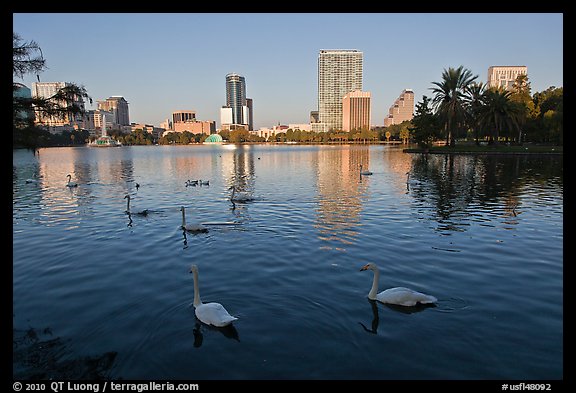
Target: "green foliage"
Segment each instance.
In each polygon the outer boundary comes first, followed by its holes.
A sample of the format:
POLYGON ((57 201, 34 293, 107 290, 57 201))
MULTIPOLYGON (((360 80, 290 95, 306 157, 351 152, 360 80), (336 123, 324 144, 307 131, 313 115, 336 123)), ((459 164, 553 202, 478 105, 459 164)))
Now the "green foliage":
MULTIPOLYGON (((552 87, 543 92, 531 95, 531 86, 527 75, 517 76, 511 91, 486 88, 485 84, 474 82, 477 77, 461 66, 456 69, 450 68, 442 73, 442 82, 433 82, 434 97, 432 103, 446 139, 446 144, 453 147, 457 139, 468 135, 473 136, 478 145, 481 138, 488 138, 490 143, 498 144, 501 139, 518 143, 529 142, 562 144, 563 140, 563 89, 552 87)), ((417 136, 419 143, 427 143, 425 138, 420 142, 421 136, 417 136)), ((419 126, 414 129, 421 130, 419 126)), ((392 133, 396 130, 391 128, 392 133)))
MULTIPOLYGON (((61 143, 60 138, 49 133, 42 132, 34 123, 33 116, 27 116, 35 112, 40 117, 50 117, 60 119, 75 118, 84 114, 84 108, 77 103, 84 98, 92 103, 92 100, 83 86, 71 84, 59 90, 52 97, 40 98, 25 98, 14 95, 17 89, 16 84, 13 82, 13 145, 31 147, 46 146, 61 143)), ((13 77, 20 78, 29 73, 40 73, 46 68, 41 49, 35 41, 23 41, 19 35, 13 32, 13 77)), ((69 134, 67 144, 78 144, 76 134, 72 139, 69 134)))
POLYGON ((480 109, 479 116, 479 125, 489 132, 489 144, 498 144, 501 136, 506 138, 506 140, 514 138, 519 129, 519 124, 523 109, 520 103, 516 103, 510 100, 511 92, 500 88, 490 88, 484 92, 483 105, 480 109))
POLYGON ((151 145, 155 142, 152 134, 144 131, 141 129, 137 129, 129 134, 112 135, 112 137, 121 141, 123 145, 151 145))
POLYGON ((24 75, 31 73, 39 73, 46 69, 45 63, 45 59, 43 58, 41 49, 35 41, 23 41, 21 37, 17 33, 13 32, 13 76, 20 78, 24 78, 24 75))
MULTIPOLYGON (((194 134, 188 131, 181 132, 170 132, 163 136, 158 139, 158 145, 181 144, 200 143, 204 141, 208 136, 208 135, 200 133, 194 134)), ((150 139, 150 143, 146 142, 145 144, 148 144, 152 143, 152 138, 151 134, 143 133, 147 135, 150 139)), ((141 142, 137 144, 142 144, 141 142)))
POLYGON ((434 95, 432 102, 436 109, 446 132, 446 145, 455 146, 455 139, 466 133, 467 127, 468 114, 466 109, 467 95, 468 89, 478 76, 473 76, 471 71, 461 66, 455 69, 451 67, 443 72, 442 77, 442 82, 432 82, 436 87, 432 88, 434 95))
POLYGON ((248 131, 242 127, 239 128, 231 131, 230 130, 229 141, 231 143, 241 143, 245 142, 250 141, 250 135, 248 131))
POLYGON ((434 142, 442 137, 441 130, 441 123, 439 117, 432 112, 431 101, 427 96, 423 96, 422 101, 417 103, 414 116, 411 122, 413 126, 407 129, 412 133, 413 139, 419 146, 426 149, 430 147, 434 142))

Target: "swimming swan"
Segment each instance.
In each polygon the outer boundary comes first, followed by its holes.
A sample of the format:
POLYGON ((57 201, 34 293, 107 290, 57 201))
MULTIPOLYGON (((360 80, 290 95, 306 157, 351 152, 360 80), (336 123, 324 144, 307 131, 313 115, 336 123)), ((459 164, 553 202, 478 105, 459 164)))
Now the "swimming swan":
POLYGON ((360 175, 370 175, 374 174, 372 172, 367 170, 365 171, 362 170, 362 164, 360 164, 360 175))
MULTIPOLYGON (((124 199, 127 199, 127 204, 126 213, 131 213, 130 208, 130 202, 131 198, 129 194, 128 194, 126 195, 125 195, 124 199)), ((145 210, 135 212, 135 214, 146 216, 149 212, 149 210, 147 209, 143 209, 145 210)))
POLYGON ((68 179, 68 183, 65 185, 68 187, 77 187, 78 185, 77 183, 73 182, 71 182, 71 175, 69 174, 67 175, 68 179))
POLYGON ((213 302, 209 303, 202 303, 199 292, 198 279, 198 268, 196 265, 192 265, 190 269, 190 273, 193 273, 194 285, 194 300, 193 304, 195 308, 195 314, 198 319, 205 324, 220 327, 227 326, 239 318, 231 316, 225 308, 221 304, 213 302))
POLYGON ((186 223, 185 214, 185 209, 183 205, 180 209, 182 212, 182 229, 183 229, 190 232, 208 232, 208 228, 202 224, 193 222, 194 223, 186 223))
POLYGON ((386 304, 392 304, 404 306, 414 306, 419 303, 424 304, 436 303, 437 299, 433 296, 424 294, 404 287, 398 287, 387 289, 377 294, 378 289, 379 271, 378 266, 373 263, 368 263, 360 269, 360 271, 371 270, 374 272, 374 277, 372 286, 368 296, 369 299, 379 301, 386 304))

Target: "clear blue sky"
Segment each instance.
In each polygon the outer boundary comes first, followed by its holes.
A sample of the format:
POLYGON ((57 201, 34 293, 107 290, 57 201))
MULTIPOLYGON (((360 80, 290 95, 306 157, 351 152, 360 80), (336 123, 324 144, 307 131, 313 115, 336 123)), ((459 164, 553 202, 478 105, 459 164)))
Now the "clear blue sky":
MULTIPOLYGON (((94 102, 115 95, 124 96, 130 104, 130 121, 158 125, 175 110, 195 110, 199 120, 215 120, 219 128, 219 108, 225 104, 225 75, 234 71, 246 77, 247 97, 254 99, 254 128, 291 123, 308 123, 310 110, 317 110, 317 58, 320 49, 356 49, 364 52, 363 90, 372 92, 372 124, 381 126, 390 106, 405 87, 413 89, 417 102, 425 95, 431 96, 432 81, 440 81, 444 69, 463 65, 485 82, 489 65, 527 65, 533 93, 554 86, 563 86, 563 14, 559 13, 373 13, 365 14, 280 13, 214 14, 126 13, 19 13, 13 15, 13 30, 26 41, 33 40, 39 44, 49 68, 39 75, 42 82, 67 81, 84 85, 94 102)), ((30 86, 36 79, 34 74, 17 81, 30 86)))

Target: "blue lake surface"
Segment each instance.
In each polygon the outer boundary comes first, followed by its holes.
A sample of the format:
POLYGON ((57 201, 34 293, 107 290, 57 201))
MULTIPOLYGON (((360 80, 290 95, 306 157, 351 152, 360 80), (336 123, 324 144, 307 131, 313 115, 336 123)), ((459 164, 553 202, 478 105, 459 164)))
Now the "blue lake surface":
POLYGON ((456 156, 407 154, 391 146, 206 145, 202 146, 147 146, 112 148, 49 148, 38 151, 13 150, 13 313, 15 378, 92 377, 119 379, 503 379, 534 380, 563 379, 563 156, 456 156), (369 261, 380 265, 380 290, 401 285, 438 297, 437 307, 395 308, 367 300, 373 274, 359 269, 369 261), (238 320, 225 330, 200 324, 194 316, 191 264, 198 264, 201 300, 221 302, 238 320), (186 207, 186 220, 239 222, 233 226, 212 226, 207 234, 182 233, 180 206, 186 207), (256 199, 252 202, 231 204, 229 187, 233 184, 256 199), (131 211, 150 209, 148 216, 126 215, 126 193, 131 195, 131 211), (210 179, 210 186, 185 187, 187 179, 210 179), (374 175, 359 177, 360 163, 374 175), (66 187, 68 173, 78 187, 66 187))

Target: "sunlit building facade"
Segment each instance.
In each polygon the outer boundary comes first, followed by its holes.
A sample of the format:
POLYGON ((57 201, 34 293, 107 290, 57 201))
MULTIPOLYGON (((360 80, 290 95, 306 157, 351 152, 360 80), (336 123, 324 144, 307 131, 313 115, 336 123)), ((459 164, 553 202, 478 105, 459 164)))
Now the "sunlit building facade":
POLYGON ((111 120, 114 125, 125 126, 130 126, 129 111, 129 103, 121 96, 112 96, 107 99, 101 101, 97 101, 98 109, 109 112, 113 112, 114 116, 111 120))
POLYGON ((405 121, 413 120, 412 119, 414 115, 414 93, 412 89, 405 89, 395 101, 393 105, 389 109, 388 116, 384 120, 384 126, 387 127, 394 124, 399 124, 405 121))
POLYGON ((488 70, 488 81, 487 83, 488 87, 500 87, 509 90, 511 90, 517 77, 520 75, 528 75, 527 66, 491 66, 488 70))
MULTIPOLYGON (((66 114, 61 118, 51 116, 47 116, 36 110, 35 113, 35 123, 44 125, 50 128, 57 127, 65 127, 62 129, 73 129, 73 127, 83 123, 83 116, 79 114, 74 115, 70 114, 66 114)), ((31 94, 33 98, 48 98, 52 97, 61 89, 71 85, 71 83, 65 82, 36 82, 32 84, 31 94)), ((74 105, 84 109, 84 101, 82 97, 75 97, 74 105)), ((66 101, 58 103, 63 106, 67 105, 66 101)))
POLYGON ((347 94, 343 98, 342 108, 343 112, 342 125, 342 130, 348 132, 353 130, 370 129, 370 122, 371 92, 354 91, 347 94))
POLYGON ((318 60, 318 123, 313 123, 313 130, 319 131, 341 130, 343 117, 342 106, 343 97, 348 93, 358 90, 362 90, 363 66, 363 52, 356 50, 320 50, 318 60))

